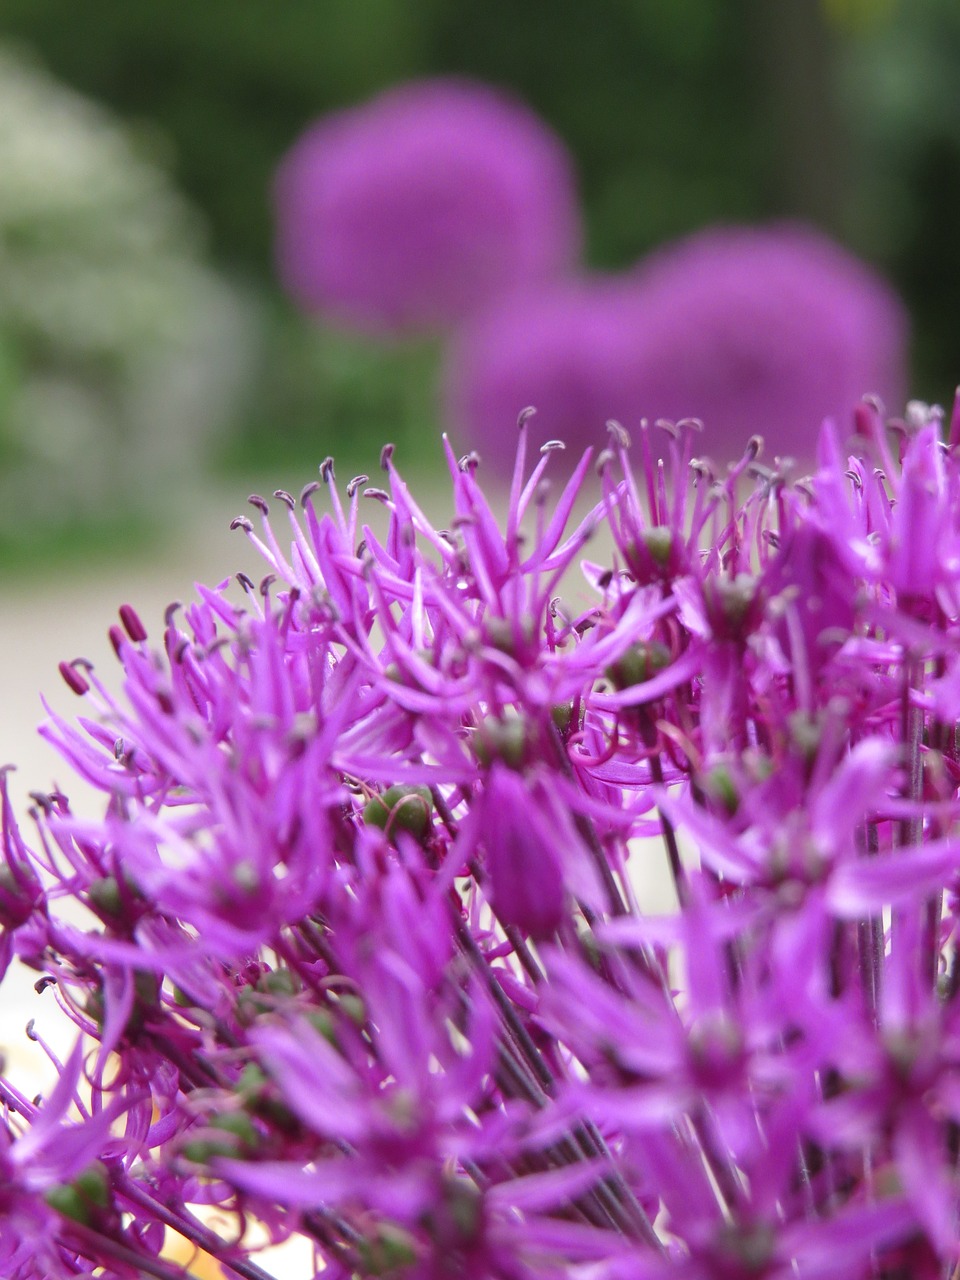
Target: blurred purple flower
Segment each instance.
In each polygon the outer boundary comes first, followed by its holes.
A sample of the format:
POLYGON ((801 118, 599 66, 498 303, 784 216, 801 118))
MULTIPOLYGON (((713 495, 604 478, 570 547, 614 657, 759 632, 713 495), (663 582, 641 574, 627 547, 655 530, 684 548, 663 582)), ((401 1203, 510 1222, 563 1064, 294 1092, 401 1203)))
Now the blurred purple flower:
POLYGON ((812 458, 818 426, 827 415, 844 422, 862 395, 875 392, 893 405, 902 402, 907 320, 893 291, 870 269, 818 233, 796 225, 765 228, 712 229, 665 248, 621 279, 580 279, 510 297, 463 332, 453 353, 448 378, 448 407, 454 423, 502 469, 510 464, 515 416, 528 403, 539 409, 534 428, 541 439, 557 436, 576 449, 602 440, 605 420, 615 416, 629 427, 641 419, 698 417, 706 424, 703 451, 724 461, 735 457, 750 434, 763 434, 768 452, 812 458))
POLYGON ((517 414, 528 404, 536 407, 537 414, 530 424, 531 440, 541 443, 553 437, 566 443, 571 466, 585 445, 605 443, 605 424, 611 417, 628 423, 641 413, 631 379, 640 320, 631 289, 620 279, 578 277, 510 296, 458 333, 450 353, 446 379, 447 414, 459 434, 481 451, 484 461, 502 473, 513 464, 517 414))
POLYGON ((738 452, 747 434, 763 434, 769 452, 812 459, 818 427, 826 415, 844 422, 862 396, 873 392, 892 405, 903 403, 907 323, 903 307, 889 286, 867 266, 819 233, 798 225, 783 224, 764 228, 711 229, 668 247, 641 265, 635 278, 644 319, 637 342, 636 393, 646 417, 698 416, 707 426, 706 448, 724 457, 738 452))
POLYGON ((405 84, 361 105, 318 121, 300 138, 281 164, 275 187, 278 265, 284 286, 301 306, 364 330, 386 332, 440 328, 459 321, 510 290, 547 279, 570 266, 581 239, 572 165, 561 141, 522 104, 489 87, 466 80, 442 79, 405 84))

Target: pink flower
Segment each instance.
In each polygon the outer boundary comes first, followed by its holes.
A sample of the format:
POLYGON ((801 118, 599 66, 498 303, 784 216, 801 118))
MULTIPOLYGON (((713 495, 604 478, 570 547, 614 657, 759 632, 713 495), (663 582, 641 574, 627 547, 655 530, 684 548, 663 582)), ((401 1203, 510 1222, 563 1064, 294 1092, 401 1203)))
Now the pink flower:
POLYGON ((281 164, 275 187, 278 265, 284 285, 300 306, 360 329, 385 333, 441 328, 463 319, 505 292, 557 275, 574 259, 580 236, 572 167, 563 145, 532 112, 503 93, 467 80, 443 79, 404 84, 369 102, 318 121, 299 139, 281 164))

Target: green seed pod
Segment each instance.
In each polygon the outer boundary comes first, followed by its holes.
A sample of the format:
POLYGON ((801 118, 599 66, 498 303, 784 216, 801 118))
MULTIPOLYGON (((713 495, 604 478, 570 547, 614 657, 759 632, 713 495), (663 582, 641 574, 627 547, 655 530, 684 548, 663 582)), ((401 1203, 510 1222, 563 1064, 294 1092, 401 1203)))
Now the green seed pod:
POLYGON ((566 737, 570 730, 573 719, 573 703, 569 701, 551 706, 551 719, 562 737, 566 737))
POLYGON ((56 1185, 48 1189, 44 1197, 47 1204, 63 1216, 84 1225, 91 1225, 98 1211, 106 1210, 111 1203, 112 1197, 109 1173, 101 1161, 96 1160, 70 1183, 56 1185))
POLYGON ((352 992, 347 991, 336 993, 336 1003, 348 1019, 358 1028, 362 1028, 367 1020, 367 1011, 363 998, 352 992))
POLYGON ((498 761, 516 770, 520 769, 526 756, 529 742, 529 733, 526 721, 515 709, 507 709, 502 717, 488 716, 479 725, 474 736, 474 751, 480 763, 486 766, 498 761))
POLYGON ((363 818, 366 823, 387 830, 401 829, 419 838, 423 837, 430 827, 433 802, 429 788, 422 786, 391 786, 380 795, 371 798, 363 809, 363 818))
POLYGON ((394 1223, 382 1223, 356 1246, 361 1260, 364 1276, 386 1276, 399 1269, 408 1267, 417 1260, 416 1240, 406 1229, 394 1223))
POLYGON ((102 1209, 108 1208, 112 1198, 109 1174, 106 1167, 100 1160, 95 1161, 74 1180, 72 1185, 90 1204, 102 1209))
POLYGON ((627 649, 623 655, 606 670, 606 675, 617 690, 623 690, 646 682, 670 665, 671 657, 669 649, 660 642, 638 643, 627 649))
POLYGON ((451 1178, 444 1185, 444 1197, 447 1209, 456 1228, 461 1241, 472 1241, 479 1235, 483 1220, 483 1194, 475 1184, 462 1178, 451 1178))
POLYGON ((101 914, 115 918, 120 917, 123 913, 123 902, 119 884, 116 877, 110 875, 94 881, 89 885, 88 894, 91 903, 101 914))
POLYGON ((334 1048, 338 1048, 336 1029, 334 1019, 329 1011, 325 1009, 315 1009, 305 1014, 307 1022, 334 1048))
POLYGON ((669 527, 657 525, 646 529, 641 536, 644 545, 650 556, 660 569, 667 569, 673 548, 674 538, 673 532, 669 527))
POLYGON ((512 655, 516 652, 519 644, 530 645, 533 641, 535 633, 532 621, 528 618, 520 620, 519 627, 512 619, 492 616, 483 620, 488 640, 492 647, 505 654, 512 655))
POLYGON ((237 1093, 244 1099, 250 1098, 262 1092, 268 1082, 267 1076, 259 1065, 251 1062, 246 1064, 242 1070, 235 1087, 237 1093))
POLYGON ((706 794, 721 804, 729 815, 733 816, 737 812, 740 802, 740 795, 730 771, 723 763, 717 763, 709 769, 701 779, 701 786, 706 794))
POLYGON ((211 1128, 233 1136, 245 1147, 250 1148, 258 1144, 259 1135, 246 1111, 238 1110, 222 1113, 213 1117, 209 1123, 211 1128))
POLYGON ((48 1206, 64 1217, 84 1225, 90 1225, 93 1219, 93 1207, 75 1189, 71 1184, 59 1184, 49 1188, 44 1194, 44 1199, 48 1206))
POLYGON ((287 969, 277 969, 262 974, 255 984, 257 992, 278 997, 296 995, 301 989, 301 983, 295 974, 287 969))

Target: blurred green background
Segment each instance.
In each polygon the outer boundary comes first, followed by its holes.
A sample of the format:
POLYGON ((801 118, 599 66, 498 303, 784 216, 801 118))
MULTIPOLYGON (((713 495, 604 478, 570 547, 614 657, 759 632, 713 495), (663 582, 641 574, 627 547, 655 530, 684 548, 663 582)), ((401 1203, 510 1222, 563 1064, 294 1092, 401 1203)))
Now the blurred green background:
MULTIPOLYGON (((216 473, 308 478, 326 452, 342 456, 346 470, 369 465, 384 438, 394 439, 415 467, 436 447, 436 353, 428 344, 386 346, 321 330, 299 316, 278 292, 272 271, 269 187, 279 157, 313 117, 411 77, 459 71, 511 88, 545 118, 569 145, 579 170, 590 266, 621 268, 665 240, 712 222, 798 217, 812 221, 883 270, 903 294, 913 319, 912 388, 920 399, 947 402, 960 375, 960 336, 954 319, 960 290, 960 239, 955 232, 960 186, 960 5, 954 0, 593 0, 277 0, 0 0, 0 41, 18 60, 94 101, 122 127, 126 145, 186 201, 156 243, 177 241, 195 271, 223 283, 231 301, 221 312, 238 363, 209 394, 222 421, 193 446, 185 437, 153 476, 216 473)), ((42 509, 46 484, 0 492, 0 544, 8 564, 35 546, 62 550, 64 530, 108 528, 137 494, 136 476, 152 464, 134 451, 135 465, 87 505, 69 500, 70 484, 42 509)), ((35 361, 51 359, 51 337, 4 305, 5 269, 30 235, 0 218, 0 438, 0 460, 15 476, 19 445, 3 422, 4 390, 27 378, 35 361)), ((68 341, 67 365, 81 382, 95 380, 116 357, 107 349, 78 356, 68 341)), ((104 452, 108 472, 128 448, 121 431, 104 452)), ((162 398, 177 376, 153 375, 154 394, 162 398)), ((161 414, 145 431, 171 431, 161 414)))

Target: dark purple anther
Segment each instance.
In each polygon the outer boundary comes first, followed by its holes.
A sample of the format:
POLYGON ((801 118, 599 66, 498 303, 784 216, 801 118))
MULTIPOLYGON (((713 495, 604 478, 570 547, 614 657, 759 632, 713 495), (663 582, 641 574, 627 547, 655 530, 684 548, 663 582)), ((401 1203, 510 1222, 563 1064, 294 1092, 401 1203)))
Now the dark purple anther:
POLYGON ((73 692, 80 696, 89 692, 90 685, 71 663, 62 660, 59 664, 59 672, 68 686, 73 692))
POLYGON ((147 639, 147 633, 140 618, 132 606, 124 603, 119 610, 119 616, 124 629, 133 643, 139 643, 147 639))

